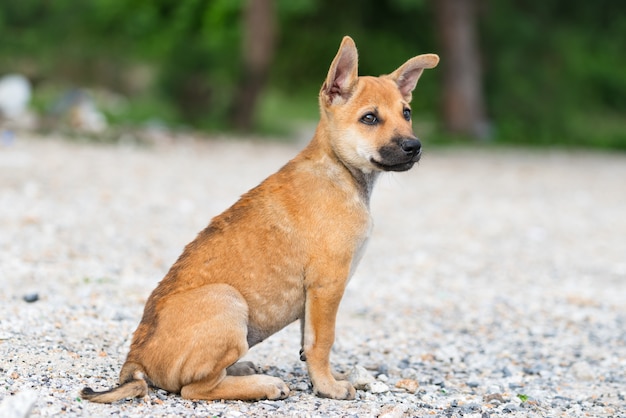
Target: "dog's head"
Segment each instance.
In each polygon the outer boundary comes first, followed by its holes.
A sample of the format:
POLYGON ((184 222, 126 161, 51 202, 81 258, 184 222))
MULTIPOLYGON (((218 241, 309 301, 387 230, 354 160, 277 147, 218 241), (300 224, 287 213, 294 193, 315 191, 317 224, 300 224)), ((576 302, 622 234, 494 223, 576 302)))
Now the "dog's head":
POLYGON ((374 171, 407 171, 419 160, 421 153, 421 143, 413 132, 410 103, 415 86, 424 69, 436 67, 440 57, 434 54, 424 54, 412 58, 390 74, 377 77, 358 77, 358 55, 354 41, 346 36, 343 40, 336 56, 332 62, 326 79, 321 89, 319 98, 322 118, 327 124, 332 148, 344 164, 367 173, 374 171))

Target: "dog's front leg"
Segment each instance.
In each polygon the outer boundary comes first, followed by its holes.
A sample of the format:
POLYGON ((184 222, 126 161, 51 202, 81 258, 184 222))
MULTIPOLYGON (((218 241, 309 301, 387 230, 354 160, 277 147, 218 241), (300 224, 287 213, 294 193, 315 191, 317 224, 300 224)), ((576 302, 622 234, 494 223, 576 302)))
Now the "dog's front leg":
POLYGON ((315 394, 321 397, 350 400, 355 398, 355 388, 347 381, 337 381, 333 376, 329 360, 330 353, 334 340, 336 315, 343 292, 343 286, 327 286, 314 284, 306 288, 306 294, 305 315, 304 324, 302 328, 303 336, 302 358, 306 359, 308 371, 312 382, 315 394))

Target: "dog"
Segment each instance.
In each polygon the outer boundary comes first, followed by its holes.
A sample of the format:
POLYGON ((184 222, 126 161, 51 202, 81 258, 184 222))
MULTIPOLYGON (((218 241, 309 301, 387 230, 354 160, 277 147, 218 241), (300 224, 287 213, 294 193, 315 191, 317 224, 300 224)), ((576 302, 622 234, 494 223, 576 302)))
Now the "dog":
POLYGON ((141 321, 133 336, 129 353, 120 373, 119 387, 97 393, 86 386, 79 395, 92 402, 109 403, 131 397, 145 397, 150 385, 194 400, 284 400, 289 394, 289 387, 279 378, 258 374, 250 362, 238 362, 250 348, 296 320, 301 324, 301 359, 306 362, 314 393, 321 397, 346 400, 355 399, 355 389, 348 381, 335 379, 329 363, 329 353, 334 342, 336 314, 346 286, 364 252, 372 226, 369 203, 374 183, 381 172, 410 170, 421 157, 421 143, 413 133, 410 104, 415 86, 424 69, 435 68, 440 58, 434 54, 424 54, 411 58, 392 73, 378 77, 358 76, 358 55, 354 40, 345 36, 319 93, 320 120, 311 142, 293 159, 216 218, 189 244, 147 300, 141 321))

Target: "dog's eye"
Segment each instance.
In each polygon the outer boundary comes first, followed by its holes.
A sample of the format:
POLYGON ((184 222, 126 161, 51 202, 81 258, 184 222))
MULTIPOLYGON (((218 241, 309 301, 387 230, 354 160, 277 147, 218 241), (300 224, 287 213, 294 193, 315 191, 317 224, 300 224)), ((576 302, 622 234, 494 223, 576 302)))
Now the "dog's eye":
POLYGON ((410 121, 411 119, 411 110, 407 108, 408 109, 404 109, 403 114, 405 120, 410 121))
POLYGON ((368 125, 374 125, 378 124, 379 120, 376 115, 375 115, 372 113, 366 113, 360 120, 361 122, 368 125))

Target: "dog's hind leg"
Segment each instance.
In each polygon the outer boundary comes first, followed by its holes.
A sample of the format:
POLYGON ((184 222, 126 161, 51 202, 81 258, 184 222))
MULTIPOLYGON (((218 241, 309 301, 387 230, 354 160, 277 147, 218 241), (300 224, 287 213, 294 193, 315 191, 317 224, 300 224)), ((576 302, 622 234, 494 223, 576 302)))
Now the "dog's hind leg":
POLYGON ((288 395, 289 389, 279 378, 255 374, 256 370, 250 362, 235 363, 248 351, 247 335, 248 331, 248 306, 242 295, 234 287, 224 284, 210 284, 201 287, 174 294, 165 301, 157 322, 157 328, 152 338, 160 343, 145 347, 144 355, 151 357, 151 361, 146 361, 148 374, 155 385, 173 392, 180 392, 183 398, 213 400, 224 399, 235 400, 280 399, 288 395))
POLYGON ((289 394, 289 388, 282 380, 275 377, 255 374, 247 376, 230 376, 224 375, 222 379, 216 384, 210 381, 197 381, 182 387, 181 394, 183 398, 192 399, 217 400, 254 400, 265 399, 274 400, 286 398, 289 394))

